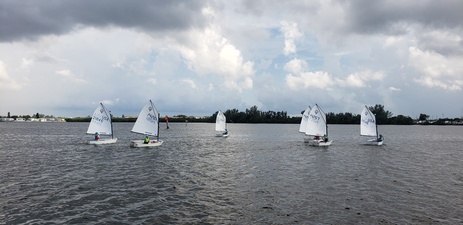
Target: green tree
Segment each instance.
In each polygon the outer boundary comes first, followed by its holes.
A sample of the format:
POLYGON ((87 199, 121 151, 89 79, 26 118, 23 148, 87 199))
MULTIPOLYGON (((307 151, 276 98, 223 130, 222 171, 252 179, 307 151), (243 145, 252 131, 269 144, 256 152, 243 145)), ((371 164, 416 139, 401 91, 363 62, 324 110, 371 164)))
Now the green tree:
POLYGON ((419 115, 419 119, 417 120, 423 121, 427 121, 430 116, 425 114, 420 113, 422 114, 419 115))
POLYGON ((398 125, 409 125, 413 124, 413 119, 411 117, 402 115, 400 115, 390 118, 391 122, 390 123, 398 125))
POLYGON ((394 115, 390 112, 385 110, 383 105, 377 104, 373 107, 369 107, 370 111, 375 115, 377 122, 377 124, 386 124, 390 121, 387 120, 394 115))

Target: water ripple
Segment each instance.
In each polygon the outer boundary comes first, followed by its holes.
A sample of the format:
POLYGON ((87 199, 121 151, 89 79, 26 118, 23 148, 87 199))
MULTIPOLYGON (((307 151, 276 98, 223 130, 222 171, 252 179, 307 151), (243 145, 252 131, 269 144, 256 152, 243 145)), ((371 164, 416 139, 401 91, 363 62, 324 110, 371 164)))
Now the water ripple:
POLYGON ((171 124, 170 129, 161 131, 164 146, 154 149, 132 149, 128 147, 129 140, 141 137, 129 132, 133 124, 115 123, 115 133, 119 139, 116 144, 107 146, 92 146, 81 144, 87 124, 81 123, 0 123, 0 195, 0 224, 435 224, 461 224, 463 212, 463 171, 461 150, 463 127, 411 126, 379 126, 386 139, 384 147, 363 146, 364 137, 358 136, 358 126, 330 126, 330 133, 335 142, 328 148, 311 147, 302 142, 302 135, 297 132, 298 125, 253 124, 229 124, 230 138, 214 138, 213 124, 171 124))

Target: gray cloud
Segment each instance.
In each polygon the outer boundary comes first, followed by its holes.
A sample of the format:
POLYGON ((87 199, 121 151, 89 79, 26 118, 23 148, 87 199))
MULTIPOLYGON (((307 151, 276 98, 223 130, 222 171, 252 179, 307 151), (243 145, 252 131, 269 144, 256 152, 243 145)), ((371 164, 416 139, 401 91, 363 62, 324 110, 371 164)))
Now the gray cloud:
POLYGON ((81 0, 77 1, 67 0, 38 1, 30 0, 21 1, 11 0, 2 0, 0 3, 0 41, 11 41, 17 39, 35 39, 42 35, 54 34, 59 35, 70 31, 79 25, 101 27, 112 26, 144 29, 152 31, 161 31, 182 29, 192 26, 202 26, 204 22, 201 12, 202 5, 202 1, 190 0, 173 1, 155 0, 130 1, 126 0, 115 1, 107 0, 96 1, 88 0, 81 0))
POLYGON ((408 24, 416 23, 435 28, 436 27, 440 28, 445 27, 449 28, 462 27, 463 19, 463 15, 461 12, 463 8, 463 1, 457 0, 431 1, 381 1, 358 0, 354 1, 346 1, 347 22, 349 25, 348 29, 352 29, 352 31, 360 33, 386 33, 390 34, 406 32, 405 28, 399 25, 403 23, 408 24))

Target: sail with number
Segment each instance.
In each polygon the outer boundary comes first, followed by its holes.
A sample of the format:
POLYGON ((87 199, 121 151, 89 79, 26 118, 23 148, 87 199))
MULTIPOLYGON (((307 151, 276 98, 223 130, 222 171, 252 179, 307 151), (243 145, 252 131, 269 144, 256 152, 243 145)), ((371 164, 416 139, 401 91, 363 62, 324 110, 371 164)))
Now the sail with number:
POLYGON ((315 104, 315 106, 311 109, 309 113, 305 132, 307 135, 320 136, 327 135, 327 131, 326 116, 325 114, 317 104, 315 104))
POLYGON ((223 132, 226 131, 226 118, 222 111, 219 110, 216 118, 216 122, 215 131, 223 132))
POLYGON ((309 113, 311 109, 311 106, 308 106, 306 110, 303 112, 301 121, 300 123, 299 132, 304 133, 306 132, 307 126, 307 122, 309 118, 309 113))
POLYGON ((93 114, 92 117, 90 124, 86 133, 89 134, 93 134, 97 133, 105 135, 112 135, 112 126, 110 113, 107 110, 101 102, 100 104, 96 109, 93 114))
POLYGON ((361 135, 364 136, 373 136, 377 137, 378 135, 377 130, 377 126, 375 117, 371 111, 369 110, 367 106, 365 106, 361 113, 360 132, 361 135))
POLYGON ((159 114, 157 110, 154 106, 151 100, 142 108, 142 109, 131 131, 135 133, 143 134, 148 135, 155 136, 159 136, 159 114))

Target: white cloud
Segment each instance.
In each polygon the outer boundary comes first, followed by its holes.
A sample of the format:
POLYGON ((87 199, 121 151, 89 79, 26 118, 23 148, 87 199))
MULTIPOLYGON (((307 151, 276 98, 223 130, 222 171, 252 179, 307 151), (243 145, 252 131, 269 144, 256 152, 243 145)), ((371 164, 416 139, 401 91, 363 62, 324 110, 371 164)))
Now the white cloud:
POLYGON ((442 55, 435 52, 424 51, 416 47, 409 47, 409 66, 413 68, 422 73, 421 77, 414 80, 420 84, 429 87, 435 87, 453 91, 460 90, 462 89, 463 81, 463 64, 461 64, 463 57, 445 57, 442 55))
POLYGON ((390 88, 389 86, 389 90, 392 91, 401 91, 401 89, 394 87, 391 86, 390 88))
MULTIPOLYGON (((109 99, 101 100, 101 104, 102 102, 105 106, 107 105, 111 106, 116 104, 119 103, 120 99, 118 98, 111 100, 109 99)), ((95 103, 93 104, 97 104, 99 103, 95 103)))
POLYGON ((369 70, 364 70, 364 71, 353 73, 348 75, 348 77, 344 80, 338 79, 338 82, 340 86, 359 87, 365 87, 367 86, 366 82, 371 80, 376 81, 382 80, 384 78, 385 74, 383 71, 373 72, 369 70))
POLYGON ((297 75, 294 75, 290 74, 286 75, 286 82, 289 88, 293 90, 299 90, 303 88, 307 89, 308 88, 313 87, 322 89, 326 89, 334 85, 334 82, 332 78, 328 73, 321 71, 317 71, 315 72, 303 72, 297 75))
POLYGON ((293 59, 284 65, 284 70, 291 73, 299 74, 307 70, 308 70, 308 63, 303 60, 295 58, 296 59, 293 59))
MULTIPOLYGON (((252 88, 252 78, 254 75, 254 62, 245 60, 240 50, 225 37, 220 34, 220 26, 212 25, 203 29, 193 29, 188 31, 183 34, 183 38, 174 43, 173 45, 181 55, 189 69, 202 76, 219 76, 223 78, 223 83, 226 87, 239 90, 252 88), (189 40, 184 42, 184 39, 189 40)), ((213 21, 214 15, 210 10, 206 10, 213 21)))
POLYGON ((5 65, 4 62, 0 61, 0 90, 4 89, 7 90, 19 90, 23 87, 15 81, 15 80, 10 77, 8 73, 5 65))
POLYGON ((191 79, 183 79, 180 81, 188 85, 189 87, 193 89, 197 89, 198 87, 195 82, 191 79))
POLYGON ((55 73, 63 77, 72 82, 77 83, 85 83, 86 81, 80 78, 75 75, 68 69, 63 69, 55 71, 55 73))
POLYGON ((283 33, 285 38, 284 42, 284 46, 285 46, 283 50, 284 55, 288 55, 291 54, 296 53, 296 46, 295 41, 303 36, 301 32, 299 31, 297 23, 293 22, 283 21, 280 23, 281 25, 280 31, 283 33))
MULTIPOLYGON (((330 1, 291 1, 283 3, 276 1, 260 1, 190 2, 186 5, 169 2, 163 5, 160 12, 181 11, 189 15, 172 14, 168 17, 158 16, 147 11, 154 3, 140 3, 131 9, 139 18, 113 16, 123 8, 120 2, 114 2, 113 8, 104 7, 108 15, 96 14, 102 21, 88 20, 89 16, 100 11, 89 11, 84 14, 72 14, 68 23, 55 23, 55 30, 39 29, 49 21, 56 21, 69 10, 69 4, 46 5, 38 1, 30 4, 38 10, 59 8, 58 14, 41 14, 43 17, 35 17, 16 4, 12 4, 10 22, 1 20, 0 27, 22 27, 17 34, 4 33, 0 46, 0 107, 8 106, 14 111, 33 109, 47 114, 86 115, 94 106, 92 102, 110 98, 116 111, 124 110, 126 115, 136 114, 149 97, 163 111, 174 111, 184 114, 197 113, 208 116, 211 110, 246 107, 256 105, 263 109, 286 110, 290 113, 297 113, 310 102, 331 106, 325 110, 340 112, 367 103, 386 104, 387 109, 392 106, 402 110, 418 110, 431 114, 435 104, 447 104, 449 110, 456 107, 450 103, 431 101, 427 104, 414 104, 418 98, 429 99, 461 99, 463 84, 463 54, 460 3, 453 1, 438 3, 427 1, 421 4, 361 1, 356 2, 330 1), (323 88, 323 99, 311 90, 323 88), (15 99, 4 94, 14 89, 15 99), (445 91, 432 92, 422 86, 445 91), (36 18, 37 24, 23 23, 36 18), (209 104, 202 104, 206 98, 209 104)), ((71 5, 84 8, 87 4, 79 2, 71 5)))

